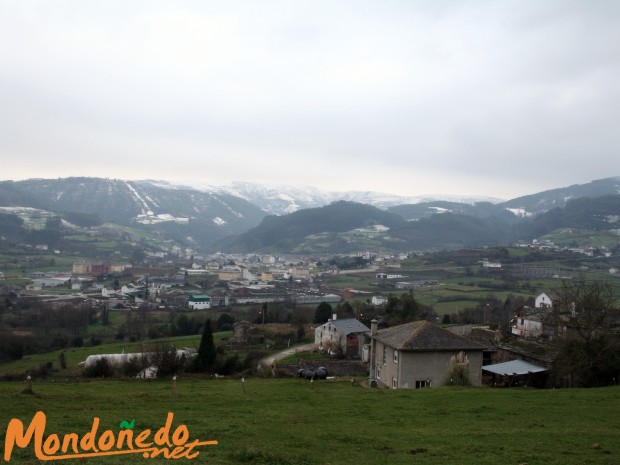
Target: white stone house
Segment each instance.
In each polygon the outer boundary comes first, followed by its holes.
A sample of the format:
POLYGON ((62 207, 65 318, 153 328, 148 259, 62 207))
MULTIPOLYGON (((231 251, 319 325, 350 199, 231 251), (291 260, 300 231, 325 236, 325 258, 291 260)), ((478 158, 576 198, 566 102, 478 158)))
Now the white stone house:
POLYGON ((553 303, 551 298, 546 294, 542 293, 536 297, 535 300, 535 308, 546 308, 550 309, 553 307, 553 303))
POLYGON ((319 350, 333 350, 336 348, 341 348, 343 354, 361 356, 366 334, 370 329, 358 320, 353 318, 338 320, 335 314, 332 319, 315 329, 315 344, 319 350))
POLYGON ((528 315, 518 316, 514 318, 511 330, 512 334, 524 337, 538 337, 542 335, 544 323, 543 322, 543 318, 540 312, 536 312, 528 315))
POLYGON ((109 289, 105 287, 104 287, 102 288, 101 289, 101 296, 104 298, 108 298, 116 296, 118 293, 117 291, 113 289, 109 289))

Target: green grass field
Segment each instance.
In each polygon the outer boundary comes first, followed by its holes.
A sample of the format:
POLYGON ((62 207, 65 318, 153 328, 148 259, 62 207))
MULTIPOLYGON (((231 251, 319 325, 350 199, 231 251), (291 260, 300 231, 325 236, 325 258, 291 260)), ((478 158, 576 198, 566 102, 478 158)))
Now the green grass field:
MULTIPOLYGON (((39 366, 48 362, 52 362, 55 371, 49 376, 61 379, 68 377, 75 377, 82 376, 83 369, 79 362, 84 362, 89 355, 106 354, 117 354, 127 352, 139 352, 143 350, 148 350, 156 344, 164 342, 172 344, 177 348, 188 347, 197 349, 200 343, 201 335, 192 335, 136 342, 121 342, 61 350, 42 354, 27 355, 16 361, 0 364, 0 375, 10 374, 25 373, 32 370, 36 370, 39 366), (60 352, 64 352, 67 365, 67 369, 60 369, 59 364, 60 352)), ((231 337, 232 331, 214 333, 214 341, 219 345, 223 338, 231 337)))
MULTIPOLYGON (((218 445, 202 447, 195 463, 230 464, 308 465, 373 464, 493 464, 618 464, 620 452, 620 387, 584 390, 555 390, 468 388, 448 388, 417 390, 388 390, 368 389, 350 382, 310 382, 298 379, 247 379, 243 386, 239 379, 213 380, 180 377, 173 392, 172 381, 97 380, 66 384, 43 382, 33 383, 34 394, 22 393, 26 382, 0 383, 0 444, 4 445, 7 422, 13 417, 28 422, 39 409, 47 415, 47 434, 88 433, 94 417, 100 417, 99 433, 108 428, 118 434, 120 422, 135 420, 135 435, 147 428, 155 430, 163 426, 168 412, 174 412, 173 430, 181 424, 187 425, 191 439, 218 440, 218 445)), ((109 464, 149 462, 140 455, 80 459, 78 463, 109 464)), ((15 450, 11 463, 31 464, 37 463, 32 448, 15 450)), ((159 464, 164 459, 149 459, 159 464)))

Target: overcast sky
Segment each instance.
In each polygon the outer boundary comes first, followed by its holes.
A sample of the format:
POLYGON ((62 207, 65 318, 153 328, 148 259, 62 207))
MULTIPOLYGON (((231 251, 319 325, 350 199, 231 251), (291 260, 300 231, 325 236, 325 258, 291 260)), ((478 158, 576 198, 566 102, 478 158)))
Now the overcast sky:
POLYGON ((52 178, 71 176, 92 176, 125 179, 154 179, 219 184, 235 181, 316 186, 328 190, 369 190, 408 195, 439 194, 491 196, 504 199, 620 174, 620 1, 584 0, 451 1, 339 0, 104 1, 4 0, 0 1, 0 179, 52 178))

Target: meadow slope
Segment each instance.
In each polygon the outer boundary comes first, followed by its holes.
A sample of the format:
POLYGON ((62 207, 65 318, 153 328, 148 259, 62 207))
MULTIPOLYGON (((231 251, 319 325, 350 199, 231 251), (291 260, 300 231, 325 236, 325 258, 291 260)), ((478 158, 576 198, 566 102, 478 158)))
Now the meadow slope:
MULTIPOLYGON (((135 420, 135 434, 147 428, 156 429, 164 425, 168 411, 174 413, 174 427, 186 424, 193 439, 218 440, 217 445, 202 448, 195 462, 218 464, 321 465, 360 464, 526 464, 601 464, 618 463, 620 455, 620 387, 583 390, 556 390, 468 388, 450 388, 415 390, 388 390, 368 389, 347 380, 332 383, 321 381, 312 383, 298 379, 271 379, 249 378, 243 385, 239 379, 217 380, 179 377, 174 390, 172 381, 106 380, 82 380, 70 382, 34 382, 32 394, 24 393, 25 382, 0 382, 0 444, 4 445, 7 422, 14 417, 28 423, 37 410, 47 414, 47 434, 85 433, 90 431, 94 417, 100 418, 99 432, 108 429, 118 432, 120 422, 135 420)), ((64 460, 60 463, 124 464, 163 463, 164 459, 147 459, 135 454, 131 456, 64 460)), ((30 447, 14 451, 11 464, 38 463, 30 447)))

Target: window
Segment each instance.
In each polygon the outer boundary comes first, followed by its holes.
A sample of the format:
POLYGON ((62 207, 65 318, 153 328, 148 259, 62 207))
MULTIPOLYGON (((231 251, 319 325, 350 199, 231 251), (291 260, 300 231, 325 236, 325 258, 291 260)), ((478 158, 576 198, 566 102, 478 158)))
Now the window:
POLYGON ((383 348, 383 364, 386 365, 387 365, 387 348, 385 345, 383 348))
POLYGON ((380 379, 380 367, 377 367, 376 370, 376 379, 380 379))
POLYGON ((415 388, 417 389, 422 388, 431 387, 431 383, 430 379, 426 379, 428 380, 419 380, 415 382, 415 388))
POLYGON ((394 350, 393 356, 393 360, 396 365, 398 362, 398 355, 399 357, 398 351, 394 350))
POLYGON ((393 389, 397 389, 397 380, 396 378, 392 378, 392 387, 393 389))

